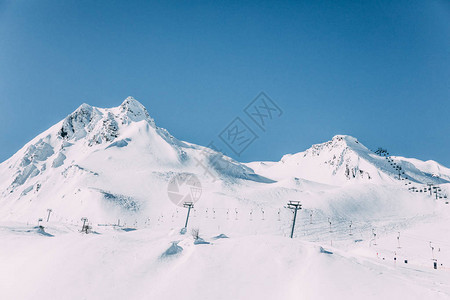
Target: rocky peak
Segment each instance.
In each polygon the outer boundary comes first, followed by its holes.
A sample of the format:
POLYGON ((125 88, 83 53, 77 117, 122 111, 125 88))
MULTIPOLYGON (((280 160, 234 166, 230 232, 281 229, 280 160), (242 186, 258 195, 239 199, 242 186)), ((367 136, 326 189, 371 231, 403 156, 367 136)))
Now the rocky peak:
POLYGON ((123 115, 124 115, 122 124, 123 123, 137 122, 139 121, 146 120, 153 125, 154 125, 154 121, 151 119, 149 114, 145 107, 137 100, 130 96, 129 95, 120 106, 120 110, 123 115))
POLYGON ((89 105, 84 103, 73 112, 64 119, 62 126, 59 132, 59 137, 66 139, 70 139, 72 138, 79 139, 85 136, 88 129, 93 122, 94 118, 100 113, 96 109, 89 105))

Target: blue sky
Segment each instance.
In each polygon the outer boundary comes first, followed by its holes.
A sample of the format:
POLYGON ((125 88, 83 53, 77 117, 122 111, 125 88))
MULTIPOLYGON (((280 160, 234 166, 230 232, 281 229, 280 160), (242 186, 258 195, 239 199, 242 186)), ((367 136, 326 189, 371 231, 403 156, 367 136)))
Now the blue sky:
POLYGON ((212 141, 220 142, 219 135, 226 126, 238 116, 260 137, 239 156, 221 146, 225 153, 241 161, 262 160, 279 160, 283 154, 303 151, 312 144, 326 141, 336 134, 351 134, 370 148, 386 147, 392 154, 436 160, 450 167, 450 3, 444 0, 404 1, 298 1, 292 2, 266 1, 230 2, 164 1, 0 1, 0 161, 7 159, 32 138, 69 114, 83 102, 102 107, 116 107, 130 94, 145 105, 159 126, 166 128, 177 138, 204 145, 212 141), (244 109, 263 90, 283 111, 283 116, 272 120, 264 132, 245 116, 244 109))

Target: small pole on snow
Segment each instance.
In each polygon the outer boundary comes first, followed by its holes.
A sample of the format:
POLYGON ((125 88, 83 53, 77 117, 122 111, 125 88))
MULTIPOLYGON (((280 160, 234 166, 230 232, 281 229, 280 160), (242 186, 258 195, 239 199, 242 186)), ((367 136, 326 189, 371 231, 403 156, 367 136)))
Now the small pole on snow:
POLYGON ((48 213, 47 222, 49 222, 50 215, 52 211, 52 209, 47 209, 48 213))
POLYGON ((351 220, 349 227, 350 232, 349 234, 351 237, 352 233, 352 222, 351 220))
POLYGON ((301 206, 300 201, 289 201, 289 203, 287 205, 288 208, 294 210, 294 215, 292 227, 290 238, 293 238, 294 231, 296 219, 297 213, 298 210, 301 209, 302 205, 301 206))
POLYGON ((434 246, 433 248, 432 243, 430 240, 429 244, 432 252, 432 258, 434 261, 434 246))

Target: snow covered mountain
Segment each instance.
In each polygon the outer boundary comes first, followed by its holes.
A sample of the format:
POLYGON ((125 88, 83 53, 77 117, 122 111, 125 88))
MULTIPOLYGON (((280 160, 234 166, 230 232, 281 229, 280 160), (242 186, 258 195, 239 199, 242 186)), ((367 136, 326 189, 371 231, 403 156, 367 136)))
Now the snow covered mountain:
POLYGON ((29 212, 36 211, 37 207, 59 207, 66 210, 92 214, 101 214, 106 211, 105 205, 111 208, 115 207, 135 212, 145 209, 147 204, 158 205, 157 199, 167 198, 166 189, 169 180, 175 174, 185 172, 193 173, 203 179, 208 176, 226 184, 240 179, 267 182, 271 181, 257 175, 248 167, 210 149, 178 140, 165 129, 157 127, 144 106, 132 97, 128 97, 119 107, 105 109, 83 104, 66 118, 33 139, 8 160, 0 164, 0 181, 1 197, 4 204, 0 211, 11 216, 16 214, 25 215, 29 212))
POLYGON ((0 166, 0 293, 0 299, 197 299, 400 299, 448 299, 450 295, 450 244, 446 230, 450 225, 450 213, 447 196, 450 185, 450 170, 435 162, 391 156, 386 152, 373 153, 352 136, 338 135, 327 142, 315 145, 303 152, 283 156, 279 162, 262 162, 240 163, 211 149, 176 139, 166 130, 157 126, 145 107, 130 96, 120 106, 106 109, 83 104, 66 118, 36 137, 0 166), (179 231, 186 223, 186 209, 169 200, 172 179, 186 173, 195 174, 201 184, 201 198, 192 209, 188 227, 200 230, 201 239, 179 231), (301 201, 302 207, 293 226, 293 212, 285 205, 292 200, 301 201), (85 217, 95 234, 79 234, 85 217))
POLYGON ((429 183, 437 184, 450 182, 450 170, 434 161, 423 162, 416 159, 409 159, 397 156, 393 157, 385 155, 381 156, 376 154, 364 146, 354 137, 342 135, 335 135, 331 141, 315 145, 303 152, 283 156, 279 162, 254 162, 246 164, 258 173, 280 181, 289 177, 296 177, 318 182, 335 185, 358 182, 370 182, 379 183, 394 182, 400 179, 407 183, 411 182, 424 184, 429 183))
POLYGON ((244 195, 250 198, 257 197, 253 189, 244 189, 253 182, 258 185, 258 190, 266 190, 274 196, 269 199, 274 200, 281 193, 298 193, 300 180, 311 189, 325 187, 320 185, 343 186, 356 183, 400 185, 441 184, 450 182, 450 170, 434 162, 427 162, 399 157, 378 156, 351 136, 337 135, 331 141, 316 145, 303 152, 285 156, 278 162, 257 162, 242 164, 211 149, 178 140, 166 130, 157 126, 144 106, 132 97, 128 97, 120 106, 107 109, 83 104, 66 118, 36 137, 9 159, 0 164, 0 182, 2 205, 0 215, 13 219, 30 216, 49 206, 78 216, 87 214, 99 218, 116 217, 124 212, 151 215, 151 208, 158 211, 171 205, 169 201, 160 201, 167 198, 166 189, 169 180, 176 174, 187 172, 196 174, 204 185, 205 195, 212 194, 234 198, 244 195))

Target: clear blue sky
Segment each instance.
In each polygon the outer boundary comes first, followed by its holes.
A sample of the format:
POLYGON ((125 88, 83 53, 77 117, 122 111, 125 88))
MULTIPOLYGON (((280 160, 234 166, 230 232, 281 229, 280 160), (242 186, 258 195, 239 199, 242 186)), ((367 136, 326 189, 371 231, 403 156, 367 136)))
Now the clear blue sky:
POLYGON ((230 151, 224 152, 242 161, 261 160, 279 160, 283 154, 303 151, 312 144, 329 140, 335 134, 352 134, 370 148, 386 147, 392 154, 436 160, 450 167, 450 2, 446 0, 362 1, 222 2, 172 1, 151 2, 143 1, 0 1, 0 161, 7 159, 32 138, 66 116, 84 102, 101 107, 117 106, 130 94, 145 105, 159 126, 166 128, 177 138, 204 145, 217 138, 222 129, 237 116, 248 122, 242 109, 261 91, 265 91, 284 111, 282 117, 272 122, 265 133, 253 127, 259 137, 239 158, 230 151))

